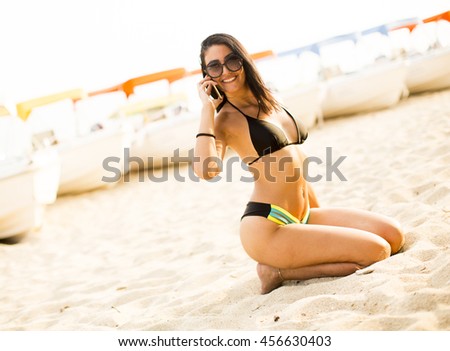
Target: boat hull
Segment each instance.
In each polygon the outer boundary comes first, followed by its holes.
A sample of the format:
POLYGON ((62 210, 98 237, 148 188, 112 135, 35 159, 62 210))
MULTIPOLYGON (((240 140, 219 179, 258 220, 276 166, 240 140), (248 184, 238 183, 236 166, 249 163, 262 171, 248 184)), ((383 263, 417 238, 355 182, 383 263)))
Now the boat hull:
POLYGON ((278 94, 284 106, 288 109, 291 114, 300 120, 308 128, 313 127, 321 117, 321 111, 320 104, 322 93, 322 89, 321 85, 313 83, 315 84, 301 85, 287 89, 279 93, 278 94))
POLYGON ((450 48, 445 48, 443 49, 437 49, 428 53, 423 56, 415 58, 409 60, 409 65, 406 80, 406 85, 411 93, 420 93, 422 92, 440 90, 450 88, 450 48))
POLYGON ((80 137, 70 144, 62 145, 57 146, 61 159, 61 179, 58 191, 58 195, 77 194, 116 184, 116 181, 108 182, 104 181, 104 177, 111 178, 111 177, 105 166, 109 159, 111 160, 110 167, 114 166, 118 173, 123 174, 123 154, 127 141, 127 133, 122 130, 112 130, 114 131, 101 130, 84 137, 80 137))
POLYGON ((406 64, 402 62, 389 62, 373 66, 352 74, 332 78, 326 82, 325 94, 321 104, 323 117, 327 118, 353 114, 386 108, 396 104, 402 97, 407 96, 408 92, 405 83, 407 68, 406 64))
POLYGON ((52 203, 56 200, 60 174, 60 164, 59 159, 54 153, 48 152, 40 152, 36 161, 28 165, 17 168, 16 171, 0 177, 0 192, 2 195, 0 198, 0 239, 6 238, 27 233, 42 226, 45 206, 52 203))
POLYGON ((180 115, 151 122, 146 124, 136 135, 136 137, 130 148, 131 163, 125 164, 125 173, 128 168, 134 171, 142 169, 155 168, 159 168, 181 162, 187 162, 195 145, 195 136, 198 130, 199 120, 198 114, 186 111, 180 115), (181 161, 178 157, 182 157, 181 161))

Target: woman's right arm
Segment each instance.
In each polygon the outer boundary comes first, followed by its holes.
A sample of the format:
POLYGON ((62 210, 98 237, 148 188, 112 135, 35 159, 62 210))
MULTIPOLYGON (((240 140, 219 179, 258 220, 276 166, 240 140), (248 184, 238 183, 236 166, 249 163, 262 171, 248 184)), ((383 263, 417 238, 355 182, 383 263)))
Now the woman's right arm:
POLYGON ((211 179, 218 175, 222 169, 222 162, 226 147, 223 134, 220 129, 215 126, 215 109, 222 101, 222 99, 212 99, 209 95, 213 83, 207 76, 198 84, 199 96, 203 104, 201 111, 200 123, 198 133, 214 135, 216 137, 201 135, 203 136, 197 136, 194 151, 194 158, 193 163, 194 171, 200 178, 207 179, 211 179))

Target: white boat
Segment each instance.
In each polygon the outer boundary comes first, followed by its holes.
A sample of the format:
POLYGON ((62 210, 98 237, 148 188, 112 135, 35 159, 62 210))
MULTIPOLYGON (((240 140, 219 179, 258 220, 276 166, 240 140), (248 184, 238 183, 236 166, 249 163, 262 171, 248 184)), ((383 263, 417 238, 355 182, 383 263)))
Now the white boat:
POLYGON ((428 52, 422 55, 408 59, 408 70, 406 78, 406 85, 411 93, 419 93, 421 92, 438 90, 450 88, 450 47, 447 48, 435 49, 428 52))
POLYGON ((120 110, 120 114, 128 119, 133 124, 135 132, 124 167, 125 171, 130 170, 141 170, 149 168, 158 168, 174 164, 181 161, 186 162, 195 144, 195 135, 198 130, 199 118, 199 114, 189 110, 185 99, 182 94, 175 94, 163 98, 144 101, 137 103, 131 103, 120 110), (182 156, 182 160, 177 158, 182 156))
POLYGON ((393 56, 390 48, 388 34, 391 27, 411 22, 412 18, 371 28, 358 32, 339 35, 305 46, 279 53, 279 56, 291 56, 296 55, 300 57, 307 53, 311 56, 317 57, 319 62, 319 80, 322 86, 322 90, 320 94, 320 107, 321 115, 324 119, 339 116, 386 108, 395 104, 402 98, 409 94, 405 83, 407 68, 405 63, 393 61, 393 56))
POLYGON ((409 66, 406 83, 411 93, 419 93, 429 91, 440 90, 450 88, 450 11, 424 19, 424 23, 418 24, 411 28, 411 40, 415 49, 416 53, 408 58, 409 66))
POLYGON ((409 95, 405 82, 407 70, 406 64, 402 60, 396 61, 392 60, 388 48, 389 39, 386 34, 390 25, 383 25, 359 32, 345 34, 330 38, 316 44, 315 49, 320 55, 323 67, 322 72, 325 90, 321 104, 321 108, 324 119, 334 117, 353 114, 386 108, 398 103, 401 98, 409 95))
POLYGON ((323 85, 316 81, 315 83, 303 84, 284 90, 278 93, 280 99, 283 104, 289 111, 294 116, 300 119, 303 124, 308 128, 310 128, 318 124, 322 123, 322 117, 323 117, 320 103, 323 95, 323 85))
MULTIPOLYGON (((172 91, 171 84, 186 77, 186 71, 183 67, 155 73, 130 79, 121 85, 108 89, 104 91, 122 90, 128 96, 128 102, 117 110, 117 116, 131 125, 134 131, 134 135, 129 149, 124 151, 124 172, 131 170, 141 170, 149 168, 159 168, 181 162, 187 162, 191 150, 194 146, 200 115, 190 109, 187 94, 180 92, 176 93, 172 91)), ((180 83, 178 91, 184 85, 180 83)))
POLYGON ((7 166, 0 163, 0 192, 2 195, 0 198, 0 239, 15 236, 29 232, 42 226, 44 219, 45 206, 53 203, 56 199, 59 182, 60 170, 59 158, 52 154, 41 158, 39 162, 28 161, 26 162, 20 161, 12 163, 7 166))
POLYGON ((128 132, 119 124, 102 124, 95 120, 91 120, 91 127, 83 134, 79 134, 79 117, 76 113, 73 100, 77 100, 83 97, 82 91, 69 91, 27 101, 17 105, 18 114, 30 125, 36 147, 45 150, 53 150, 57 152, 61 160, 61 177, 57 195, 76 194, 115 184, 123 173, 123 151, 127 144, 129 137, 128 132))
POLYGON ((56 200, 60 174, 60 164, 58 154, 47 150, 31 153, 31 140, 22 122, 11 116, 0 116, 0 197, 0 239, 12 237, 27 233, 42 226, 45 206, 52 203, 56 200))
POLYGON ((419 93, 450 88, 450 10, 424 19, 420 21, 407 24, 395 28, 389 33, 393 36, 398 33, 402 34, 403 43, 405 55, 407 56, 408 68, 406 79, 406 85, 411 93, 419 93))
POLYGON ((399 62, 388 62, 378 63, 353 73, 346 74, 333 77, 325 82, 325 93, 321 105, 322 112, 325 119, 327 118, 364 112, 386 108, 398 103, 400 99, 408 95, 408 91, 405 83, 407 71, 407 64, 399 60, 399 62))
POLYGON ((128 136, 126 130, 118 129, 113 130, 103 129, 91 133, 60 145, 54 146, 58 151, 61 158, 61 180, 58 191, 58 195, 73 194, 81 193, 101 188, 112 186, 118 182, 123 174, 124 170, 124 164, 123 153, 128 141, 128 136))
POLYGON ((13 171, 9 171, 8 174, 3 174, 4 169, 0 169, 0 191, 2 195, 0 198, 0 239, 6 238, 26 233, 34 229, 40 220, 42 214, 39 207, 34 200, 34 170, 30 167, 26 168, 23 164, 22 167, 18 167, 13 171))
POLYGON ((297 53, 276 55, 270 51, 266 51, 257 54, 256 64, 264 80, 282 104, 297 118, 308 128, 313 127, 317 122, 321 122, 322 113, 320 103, 323 92, 322 87, 318 80, 318 73, 315 69, 315 62, 309 57, 297 57, 297 53))

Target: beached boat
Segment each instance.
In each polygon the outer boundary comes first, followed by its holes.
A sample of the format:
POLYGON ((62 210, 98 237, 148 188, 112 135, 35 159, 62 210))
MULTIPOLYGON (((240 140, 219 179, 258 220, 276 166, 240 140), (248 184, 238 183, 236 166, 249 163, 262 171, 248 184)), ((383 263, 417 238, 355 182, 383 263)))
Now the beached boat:
POLYGON ((31 139, 22 121, 9 115, 3 114, 6 109, 0 105, 0 217, 0 239, 12 237, 24 234, 38 228, 42 225, 45 206, 52 203, 56 200, 60 174, 60 164, 58 155, 48 150, 32 152, 31 139))
POLYGON ((61 160, 61 177, 57 195, 80 193, 115 184, 122 174, 123 170, 123 151, 127 144, 127 130, 120 125, 112 123, 105 125, 95 120, 91 121, 89 130, 84 134, 80 134, 78 129, 79 119, 74 108, 74 101, 85 97, 81 90, 73 90, 30 100, 16 105, 19 116, 29 124, 32 131, 35 148, 43 150, 47 149, 56 150, 61 160), (110 175, 114 169, 114 178, 110 175), (113 167, 108 162, 114 163, 113 167), (106 169, 109 165, 110 172, 106 169), (105 182, 105 177, 110 180, 105 182))
POLYGON ((195 135, 198 127, 199 115, 189 108, 187 95, 181 92, 176 93, 171 90, 171 84, 186 77, 186 70, 182 67, 129 79, 124 83, 95 93, 118 91, 123 91, 128 98, 128 102, 116 110, 116 116, 130 125, 134 131, 134 136, 129 148, 124 152, 124 172, 131 170, 141 170, 149 168, 157 168, 180 162, 179 157, 183 157, 183 163, 190 157, 190 150, 194 147, 195 135), (156 85, 157 89, 153 89, 156 85))
POLYGON ((364 31, 342 35, 325 40, 317 44, 324 65, 323 74, 325 86, 325 92, 321 104, 324 119, 334 117, 387 108, 397 103, 403 97, 407 96, 408 92, 405 83, 407 68, 404 62, 391 61, 388 53, 383 50, 384 44, 379 40, 384 38, 386 46, 388 39, 381 27, 364 31), (371 35, 378 30, 381 35, 373 44, 375 50, 369 52, 366 48, 371 46, 367 36, 371 35))
POLYGON ((327 118, 364 112, 386 108, 398 103, 401 98, 408 95, 408 91, 405 84, 407 69, 406 63, 401 62, 386 62, 377 64, 352 73, 336 76, 326 81, 325 86, 325 94, 321 104, 323 117, 327 118))
POLYGON ((299 56, 305 53, 315 54, 320 60, 320 69, 319 74, 322 85, 322 91, 320 105, 323 118, 327 118, 352 114, 390 107, 409 94, 406 84, 407 64, 397 59, 390 42, 389 34, 391 29, 402 25, 419 22, 417 18, 408 18, 352 33, 343 34, 281 53, 278 55, 295 55, 299 56))
POLYGON ((0 193, 2 194, 0 198, 0 239, 26 233, 42 226, 45 206, 53 203, 56 199, 60 173, 60 165, 58 155, 44 153, 39 161, 30 160, 26 159, 22 160, 17 160, 8 164, 4 163, 0 163, 0 193))
POLYGON ((278 93, 280 100, 286 108, 308 128, 314 127, 317 124, 322 124, 323 115, 321 105, 321 101, 323 93, 323 86, 319 81, 306 84, 301 84, 282 91, 278 93))
POLYGON ((0 191, 2 195, 0 197, 0 239, 11 237, 28 232, 34 229, 41 216, 40 208, 34 199, 34 175, 35 170, 25 164, 20 165, 10 166, 6 173, 5 165, 0 163, 0 191))
POLYGON ((406 85, 411 93, 418 93, 428 91, 440 90, 450 88, 450 47, 445 48, 435 49, 420 56, 409 58, 408 70, 406 78, 406 85))
POLYGON ((119 129, 115 130, 102 129, 58 146, 57 146, 61 159, 61 180, 57 195, 71 194, 75 194, 93 190, 99 188, 112 186, 118 182, 123 174, 123 153, 127 143, 127 132, 119 129))
POLYGON ((255 54, 255 60, 259 70, 265 82, 285 107, 308 128, 313 127, 316 123, 321 121, 322 115, 320 103, 323 92, 322 86, 318 80, 318 76, 313 67, 297 57, 297 53, 293 54, 290 53, 286 54, 282 53, 276 54, 270 51, 266 51, 261 53, 255 54))
POLYGON ((408 70, 406 78, 406 85, 411 93, 419 93, 429 91, 440 90, 450 88, 450 11, 449 11, 427 18, 423 19, 422 23, 415 23, 395 28, 395 31, 406 28, 410 31, 410 38, 414 51, 409 54, 407 59, 408 63, 408 70))
POLYGON ((194 146, 196 133, 198 128, 199 118, 199 114, 189 110, 185 94, 173 94, 162 98, 150 99, 129 104, 119 109, 118 113, 122 116, 126 116, 128 120, 133 125, 134 135, 125 165, 125 171, 130 170, 141 170, 149 168, 158 168, 180 162, 176 157, 182 157, 185 163, 190 156, 190 151, 194 146))

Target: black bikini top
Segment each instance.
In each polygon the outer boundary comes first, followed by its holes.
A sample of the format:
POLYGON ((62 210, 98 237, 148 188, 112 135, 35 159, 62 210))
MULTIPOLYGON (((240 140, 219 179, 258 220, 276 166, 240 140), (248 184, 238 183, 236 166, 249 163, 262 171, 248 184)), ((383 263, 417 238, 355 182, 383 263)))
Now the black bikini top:
POLYGON ((227 102, 244 116, 245 116, 248 123, 252 143, 259 156, 255 159, 248 163, 249 166, 264 156, 279 150, 289 145, 302 144, 306 139, 308 135, 306 128, 293 117, 286 108, 282 107, 292 119, 297 129, 298 135, 297 141, 289 143, 289 142, 283 130, 271 122, 251 117, 247 115, 229 101, 227 102))

